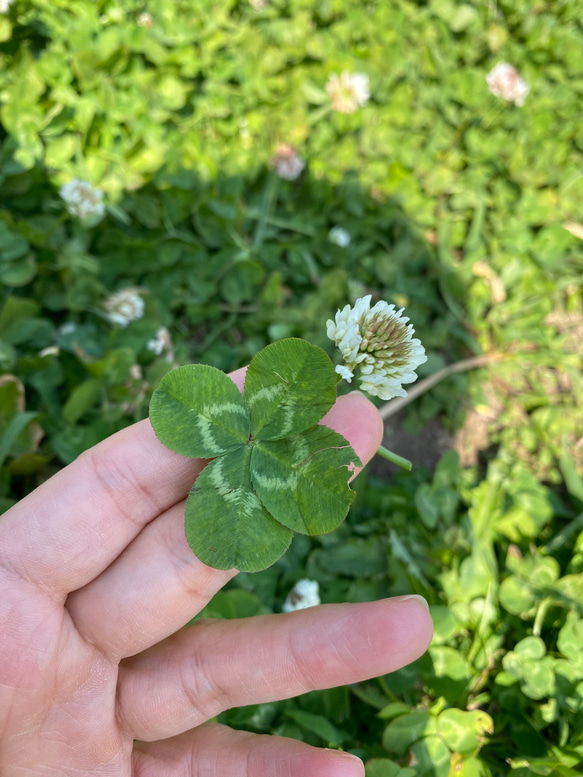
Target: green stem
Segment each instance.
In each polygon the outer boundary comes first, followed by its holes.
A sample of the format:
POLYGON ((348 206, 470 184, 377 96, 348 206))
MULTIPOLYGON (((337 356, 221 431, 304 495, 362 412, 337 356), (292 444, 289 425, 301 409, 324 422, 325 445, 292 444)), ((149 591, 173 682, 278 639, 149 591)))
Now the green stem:
POLYGON ((383 692, 389 700, 393 702, 398 701, 402 701, 398 697, 389 687, 384 677, 381 676, 377 678, 383 692))
POLYGON ((549 609, 552 604, 551 598, 547 597, 541 601, 537 609, 533 626, 533 635, 540 637, 544 623, 545 617, 549 609))
POLYGON ((403 468, 411 472, 412 467, 412 463, 408 460, 389 450, 383 446, 379 446, 377 453, 382 457, 398 466, 403 468))
POLYGON ((563 547, 570 539, 574 534, 583 528, 583 513, 581 513, 575 518, 553 537, 546 545, 541 548, 541 552, 543 555, 547 555, 563 547))
POLYGON ((268 178, 265 189, 259 220, 256 226, 253 242, 253 246, 254 250, 260 250, 263 241, 266 225, 272 208, 277 196, 278 180, 276 173, 271 171, 268 178))
POLYGON ((313 126, 321 120, 328 115, 328 114, 332 109, 331 103, 327 103, 322 106, 316 110, 308 116, 308 125, 313 126))

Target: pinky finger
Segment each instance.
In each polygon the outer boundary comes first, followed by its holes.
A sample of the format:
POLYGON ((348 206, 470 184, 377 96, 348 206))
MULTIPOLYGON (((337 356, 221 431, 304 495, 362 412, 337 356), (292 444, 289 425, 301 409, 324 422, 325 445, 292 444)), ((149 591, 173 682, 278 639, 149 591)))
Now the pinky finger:
POLYGON ((364 777, 364 766, 360 759, 350 754, 338 751, 315 748, 302 742, 282 737, 255 734, 231 729, 215 723, 207 723, 195 729, 172 738, 150 743, 136 742, 134 747, 132 777, 158 777, 162 774, 166 777, 206 777, 211 774, 223 777, 364 777))

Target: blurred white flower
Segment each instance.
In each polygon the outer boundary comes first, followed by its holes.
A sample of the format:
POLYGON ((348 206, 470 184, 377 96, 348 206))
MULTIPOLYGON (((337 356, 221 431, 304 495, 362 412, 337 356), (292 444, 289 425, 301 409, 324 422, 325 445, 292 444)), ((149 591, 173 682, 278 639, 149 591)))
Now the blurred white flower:
POLYGON ((249 4, 254 10, 259 11, 263 10, 267 7, 268 3, 267 0, 249 0, 249 4))
POLYGON ((133 364, 130 368, 130 379, 137 381, 143 379, 143 374, 141 366, 138 364, 133 364))
POLYGON ((338 226, 334 226, 329 232, 328 237, 329 241, 343 248, 348 246, 351 241, 351 237, 348 231, 338 226))
POLYGON ((320 604, 319 591, 319 586, 318 582, 307 579, 302 579, 296 583, 289 593, 282 607, 282 611, 285 613, 307 608, 320 604))
POLYGON ((335 320, 327 320, 327 335, 341 351, 345 364, 336 367, 336 372, 344 379, 351 383, 355 370, 359 369, 360 388, 372 395, 387 400, 397 396, 408 396, 401 384, 414 382, 418 378, 414 371, 420 365, 428 360, 420 340, 412 338, 414 330, 407 317, 402 317, 403 308, 396 312, 395 306, 381 300, 370 309, 371 294, 356 300, 354 307, 347 305, 336 313, 335 320))
POLYGON ((72 322, 68 322, 61 325, 58 330, 59 334, 64 335, 71 334, 76 331, 77 327, 76 323, 72 322))
POLYGON ((4 14, 8 13, 10 5, 12 5, 14 1, 15 0, 0 0, 0 13, 4 14))
POLYGON ((530 89, 529 85, 523 80, 516 69, 511 65, 507 63, 498 63, 490 72, 486 77, 487 84, 491 93, 509 102, 513 102, 518 106, 522 106, 530 89))
POLYGON ((59 346, 55 345, 52 346, 48 346, 38 352, 39 357, 45 357, 51 355, 55 356, 59 356, 60 352, 59 346))
POLYGON ((95 189, 87 182, 76 178, 62 186, 59 193, 66 204, 70 214, 79 218, 84 219, 88 217, 102 216, 105 211, 104 205, 102 201, 103 197, 103 191, 99 189, 95 189))
POLYGON ((290 180, 294 180, 298 178, 305 167, 305 162, 298 154, 296 149, 288 143, 282 143, 276 148, 275 153, 271 161, 271 165, 275 168, 278 176, 283 179, 290 180))
POLYGON ((138 25, 145 28, 151 28, 153 25, 153 18, 150 13, 146 12, 142 12, 138 17, 137 22, 138 25))
POLYGON ((330 76, 326 85, 326 89, 330 97, 333 109, 338 112, 347 114, 354 113, 360 107, 364 106, 370 97, 369 80, 367 74, 351 73, 345 71, 339 76, 335 74, 330 76))
POLYGON ((172 343, 169 331, 166 327, 160 327, 156 332, 153 338, 150 339, 146 345, 146 348, 155 354, 160 355, 166 351, 166 360, 170 362, 173 360, 173 352, 172 343))
POLYGON ((142 317, 144 313, 145 306, 144 301, 138 294, 136 289, 129 288, 120 291, 113 294, 105 301, 103 305, 108 314, 110 321, 119 325, 125 328, 129 323, 142 317))

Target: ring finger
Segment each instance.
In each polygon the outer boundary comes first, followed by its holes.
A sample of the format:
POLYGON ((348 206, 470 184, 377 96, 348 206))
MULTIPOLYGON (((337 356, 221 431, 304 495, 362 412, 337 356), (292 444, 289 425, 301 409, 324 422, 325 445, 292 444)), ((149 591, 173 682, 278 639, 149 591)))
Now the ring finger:
POLYGON ((210 723, 186 734, 155 743, 135 743, 133 757, 133 777, 183 777, 187 775, 221 775, 231 777, 363 777, 364 771, 362 761, 347 753, 316 748, 295 740, 231 730, 221 725, 210 723))

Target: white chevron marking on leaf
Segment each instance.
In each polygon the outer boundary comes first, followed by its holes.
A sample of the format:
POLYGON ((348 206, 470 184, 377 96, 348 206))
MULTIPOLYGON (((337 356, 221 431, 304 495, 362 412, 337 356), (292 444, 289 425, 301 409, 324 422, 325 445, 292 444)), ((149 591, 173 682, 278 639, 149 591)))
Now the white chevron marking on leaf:
POLYGON ((281 406, 281 411, 282 409, 284 417, 281 424, 281 428, 279 436, 282 437, 289 433, 294 421, 296 413, 296 408, 295 404, 287 403, 281 406))
POLYGON ((246 408, 242 405, 232 402, 225 402, 223 403, 216 403, 204 405, 200 412, 204 415, 211 418, 225 413, 233 413, 245 416, 247 415, 246 408))
POLYGON ((253 474, 253 479, 260 486, 268 491, 279 490, 293 490, 297 486, 298 480, 298 475, 296 472, 290 473, 289 477, 272 477, 263 475, 256 471, 253 474))
POLYGON ((308 445, 305 437, 300 435, 293 439, 292 438, 293 461, 293 465, 296 466, 300 464, 308 458, 310 454, 308 445))
POLYGON ((212 423, 205 416, 198 414, 196 417, 196 422, 204 444, 207 450, 218 455, 225 452, 227 449, 217 444, 214 434, 214 429, 212 423))
POLYGON ((285 384, 281 383, 265 387, 261 389, 247 400, 247 404, 251 406, 255 404, 259 401, 265 400, 270 401, 280 396, 286 392, 287 388, 285 384))

